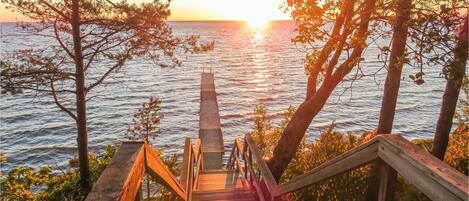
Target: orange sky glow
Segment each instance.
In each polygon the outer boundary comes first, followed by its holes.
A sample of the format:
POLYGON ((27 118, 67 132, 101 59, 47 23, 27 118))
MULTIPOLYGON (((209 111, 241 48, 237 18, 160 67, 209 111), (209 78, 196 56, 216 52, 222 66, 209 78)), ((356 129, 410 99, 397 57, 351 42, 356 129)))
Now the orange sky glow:
MULTIPOLYGON (((279 7, 285 0, 172 0, 171 5, 172 14, 169 19, 173 21, 194 21, 217 20, 241 20, 256 24, 260 24, 270 20, 285 20, 289 19, 288 15, 282 12, 279 7)), ((27 18, 18 14, 5 9, 5 4, 0 3, 0 22, 6 22, 27 21, 27 18)), ((149 1, 151 0, 128 0, 136 3, 149 1)))

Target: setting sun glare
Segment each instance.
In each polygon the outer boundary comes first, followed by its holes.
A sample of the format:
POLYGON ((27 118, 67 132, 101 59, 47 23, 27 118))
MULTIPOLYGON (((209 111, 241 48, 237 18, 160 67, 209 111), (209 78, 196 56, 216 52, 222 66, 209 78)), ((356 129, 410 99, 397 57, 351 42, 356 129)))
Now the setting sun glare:
POLYGON ((262 28, 266 27, 269 23, 270 20, 266 18, 262 18, 261 17, 257 18, 245 19, 245 20, 247 24, 250 28, 262 28))
POLYGON ((283 1, 284 0, 235 0, 237 1, 229 0, 220 0, 216 1, 210 0, 176 0, 171 3, 172 13, 170 20, 232 20, 238 21, 239 20, 247 22, 250 27, 259 27, 267 25, 268 21, 277 20, 285 20, 289 19, 288 14, 282 12, 280 8, 279 8, 283 1))
MULTIPOLYGON (((171 15, 168 20, 173 21, 200 21, 225 20, 246 21, 250 27, 262 27, 268 24, 268 21, 275 20, 289 20, 289 15, 281 11, 280 6, 285 0, 235 0, 237 1, 229 0, 175 0, 170 3, 171 15)), ((5 4, 0 2, 0 21, 5 22, 9 21, 10 22, 28 20, 29 19, 17 12, 13 13, 9 10, 5 8, 5 4)), ((138 3, 150 2, 153 0, 127 0, 132 3, 138 3)), ((110 0, 114 2, 118 0, 110 0)))

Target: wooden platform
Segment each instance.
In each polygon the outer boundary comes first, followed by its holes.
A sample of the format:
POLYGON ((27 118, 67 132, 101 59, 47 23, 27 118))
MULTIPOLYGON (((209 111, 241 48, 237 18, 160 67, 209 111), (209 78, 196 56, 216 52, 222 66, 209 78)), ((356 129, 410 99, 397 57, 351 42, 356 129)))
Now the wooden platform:
POLYGON ((254 201, 256 200, 252 191, 246 182, 242 180, 240 176, 236 173, 230 170, 210 170, 206 171, 203 171, 200 175, 198 183, 195 190, 193 192, 193 201, 224 200, 249 201, 254 201))
POLYGON ((220 119, 218 106, 213 73, 209 72, 203 72, 201 78, 200 107, 199 138, 201 141, 202 148, 202 152, 204 159, 204 169, 208 170, 215 169, 222 169, 223 165, 222 159, 224 152, 223 136, 222 136, 220 119))

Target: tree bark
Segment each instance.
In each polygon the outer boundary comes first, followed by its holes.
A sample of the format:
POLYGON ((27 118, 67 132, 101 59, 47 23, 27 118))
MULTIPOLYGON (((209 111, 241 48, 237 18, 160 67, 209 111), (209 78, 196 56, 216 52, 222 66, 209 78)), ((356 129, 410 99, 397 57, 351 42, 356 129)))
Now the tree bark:
POLYGON ((74 55, 76 71, 76 101, 77 117, 76 121, 77 127, 77 141, 79 162, 80 182, 82 188, 86 190, 90 188, 91 186, 90 174, 88 157, 87 132, 87 124, 86 101, 85 75, 84 70, 82 48, 81 42, 80 29, 80 22, 79 5, 78 0, 72 0, 72 15, 71 17, 72 33, 74 49, 74 55))
MULTIPOLYGON (((388 68, 388 71, 385 83, 383 99, 380 114, 377 134, 390 134, 392 130, 393 122, 400 84, 401 74, 404 62, 406 43, 408 32, 408 22, 410 18, 412 2, 412 0, 397 0, 396 15, 396 20, 393 29, 393 34, 391 52, 388 68)), ((394 200, 395 182, 396 182, 397 172, 391 168, 386 168, 387 164, 380 160, 376 160, 371 166, 367 192, 367 200, 378 200, 380 179, 379 174, 379 169, 386 169, 388 176, 386 180, 387 184, 386 183, 387 188, 385 196, 385 200, 394 200)))
MULTIPOLYGON (((352 69, 357 63, 360 58, 364 48, 364 46, 355 47, 349 58, 345 62, 341 64, 329 79, 324 81, 316 93, 306 100, 299 106, 292 118, 284 130, 278 143, 274 150, 272 159, 267 162, 274 177, 277 182, 280 180, 282 174, 295 154, 307 129, 314 118, 322 108, 335 88, 352 69)), ((364 3, 364 12, 361 12, 360 19, 360 24, 357 31, 357 37, 366 40, 370 17, 373 12, 376 2, 376 0, 366 0, 364 3)), ((312 91, 310 86, 307 92, 308 93, 312 91)))
POLYGON ((442 98, 442 104, 435 134, 434 139, 433 146, 431 152, 433 155, 441 160, 444 160, 444 156, 447 148, 449 136, 453 122, 453 119, 457 104, 459 94, 461 86, 461 82, 465 72, 468 55, 468 16, 466 15, 465 21, 461 32, 458 37, 458 42, 457 46, 454 51, 454 59, 450 67, 450 71, 449 73, 453 76, 447 77, 447 81, 443 97, 442 98))
POLYGON ((316 73, 312 73, 308 76, 307 85, 307 90, 305 100, 307 100, 314 96, 315 93, 316 95, 316 86, 317 78, 318 74, 316 73))

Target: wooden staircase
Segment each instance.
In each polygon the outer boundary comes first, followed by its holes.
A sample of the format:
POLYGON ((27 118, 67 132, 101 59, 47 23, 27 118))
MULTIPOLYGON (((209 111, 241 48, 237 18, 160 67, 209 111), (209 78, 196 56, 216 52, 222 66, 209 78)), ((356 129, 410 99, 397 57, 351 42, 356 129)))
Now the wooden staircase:
MULTIPOLYGON (((398 135, 380 135, 361 145, 285 183, 276 183, 267 165, 262 152, 248 133, 243 139, 235 139, 226 167, 223 163, 224 147, 215 89, 213 74, 203 72, 202 77, 200 123, 199 138, 192 144, 192 138, 186 138, 184 148, 183 161, 179 178, 172 174, 150 145, 144 142, 124 142, 91 190, 84 201, 123 201, 142 200, 141 187, 144 174, 148 174, 157 180, 171 192, 170 200, 194 201, 226 201, 230 200, 245 201, 268 201, 291 200, 286 195, 322 181, 366 165, 374 161, 380 160, 385 164, 380 172, 380 178, 388 179, 386 168, 393 168, 405 179, 416 186, 423 193, 433 200, 456 201, 465 201, 469 196, 469 178, 462 174, 405 139, 398 135)), ((388 190, 387 182, 380 182, 378 201, 385 201, 388 190)))
POLYGON ((195 190, 193 191, 192 200, 197 201, 204 201, 215 200, 226 201, 230 200, 241 201, 255 201, 254 193, 249 186, 245 180, 236 172, 232 170, 209 170, 207 171, 202 171, 199 176, 198 183, 195 190))

